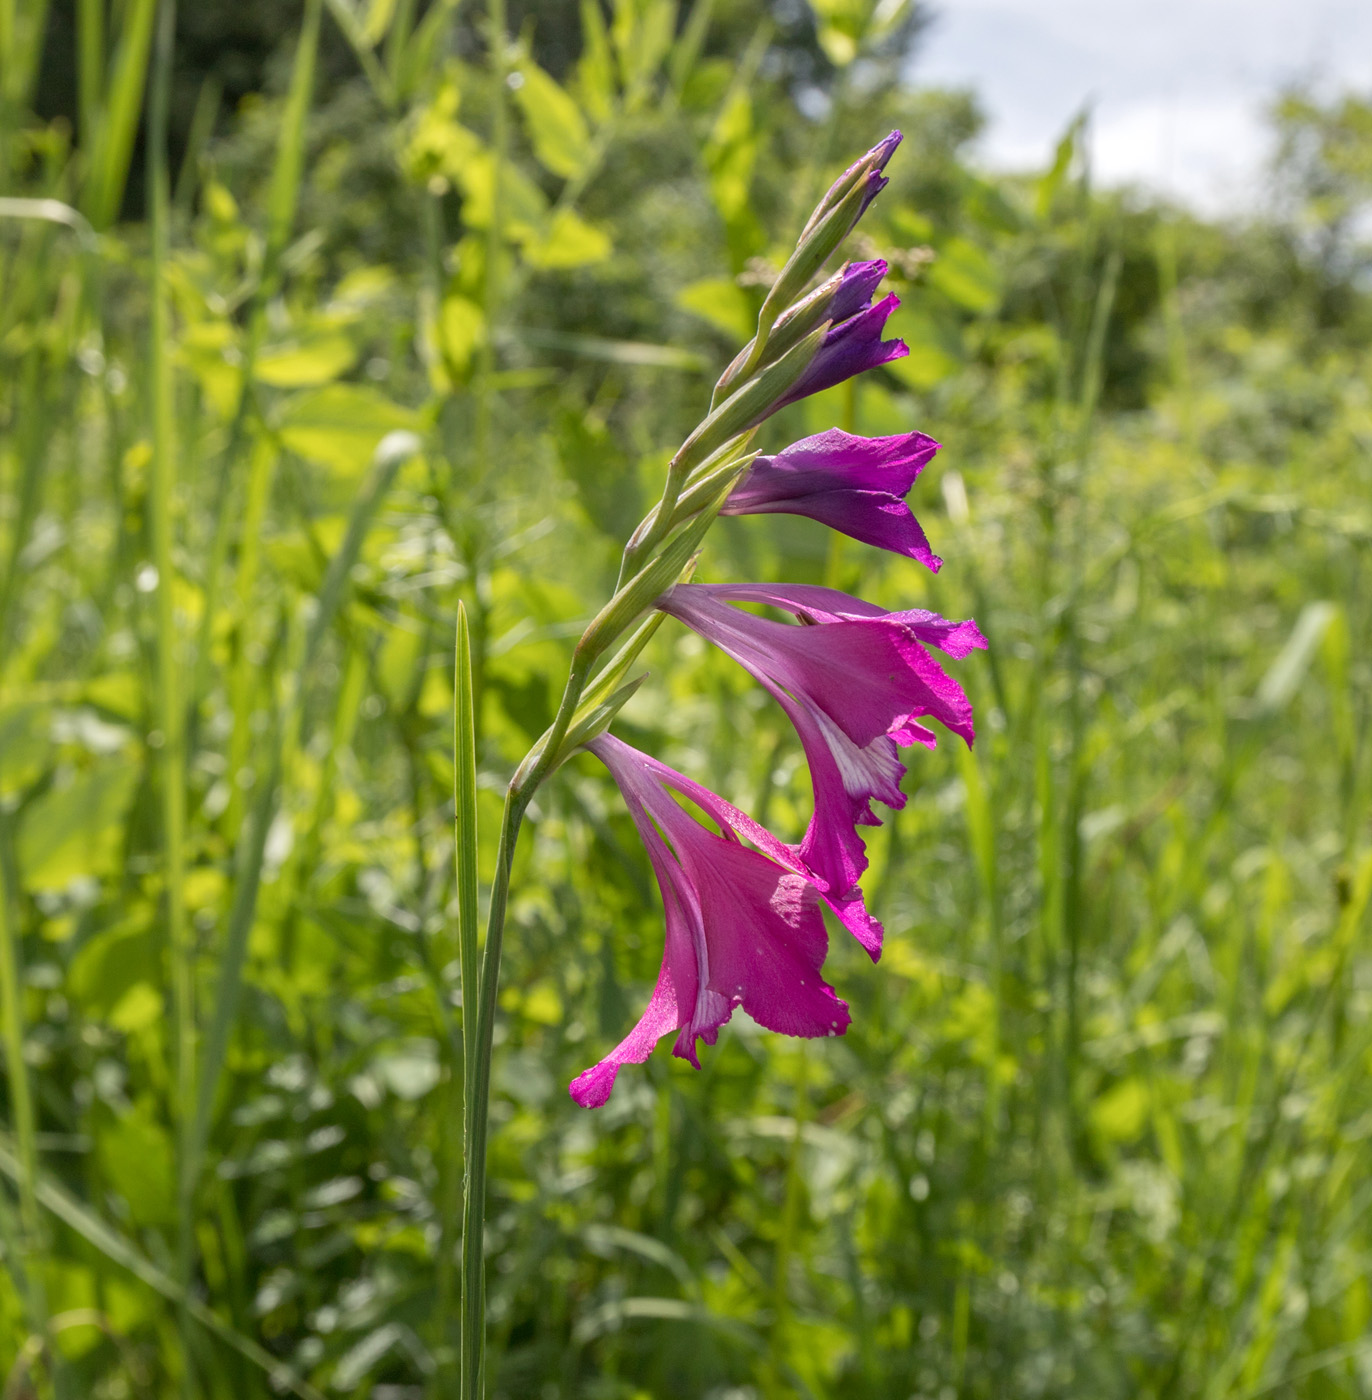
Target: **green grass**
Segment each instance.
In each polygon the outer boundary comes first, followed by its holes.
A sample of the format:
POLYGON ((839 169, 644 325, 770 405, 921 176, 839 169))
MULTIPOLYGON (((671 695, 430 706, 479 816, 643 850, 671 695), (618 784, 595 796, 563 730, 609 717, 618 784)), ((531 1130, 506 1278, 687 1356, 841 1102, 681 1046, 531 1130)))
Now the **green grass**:
MULTIPOLYGON (((946 444, 911 496, 946 567, 936 576, 783 517, 720 521, 705 544, 698 576, 829 582, 884 603, 977 617, 992 647, 958 666, 979 717, 976 749, 910 753, 906 808, 869 836, 868 897, 889 931, 879 966, 835 933, 826 972, 854 1013, 843 1039, 801 1044, 735 1021, 695 1072, 661 1052, 588 1115, 564 1088, 625 1032, 651 988, 663 936, 650 870, 604 771, 577 758, 537 795, 515 856, 493 1064, 486 1268, 489 1394, 542 1400, 785 1397, 1340 1397, 1372 1394, 1368 916, 1372 321, 1351 233, 1325 247, 1284 216, 1227 227, 1093 189, 1072 133, 1043 178, 989 181, 962 158, 974 121, 961 98, 903 92, 875 49, 873 87, 837 79, 828 122, 800 118, 764 55, 787 52, 758 9, 634 0, 584 11, 577 63, 553 84, 522 29, 493 72, 480 57, 487 16, 449 6, 307 4, 272 91, 196 136, 183 173, 152 165, 153 220, 118 216, 157 37, 153 5, 81 6, 76 136, 4 106, 0 242, 0 982, 5 1072, 0 1167, 0 1364, 12 1396, 123 1397, 451 1394, 457 1362, 461 1012, 512 766, 553 718, 575 637, 613 589, 619 552, 764 299, 754 261, 785 255, 822 180, 896 123, 908 134, 863 231, 892 259, 907 361, 785 413, 764 431, 765 448, 838 423, 872 435, 922 427, 946 444), (482 833, 475 872, 454 864, 454 821, 482 833), (454 698, 470 687, 470 746, 454 742, 454 698)), ((650 674, 615 729, 796 839, 811 800, 799 748, 775 707, 729 663, 668 622, 645 642, 650 674)), ((0 36, 28 34, 35 8, 0 5, 0 36)))

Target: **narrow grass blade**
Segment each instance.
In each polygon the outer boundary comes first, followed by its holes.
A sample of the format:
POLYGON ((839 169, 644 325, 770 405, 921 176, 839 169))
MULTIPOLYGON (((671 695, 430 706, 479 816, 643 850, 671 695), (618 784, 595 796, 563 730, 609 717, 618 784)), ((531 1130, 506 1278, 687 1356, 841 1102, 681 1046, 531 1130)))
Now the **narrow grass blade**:
POLYGON ((47 26, 48 0, 31 0, 27 3, 18 3, 14 0, 0 0, 0 100, 13 109, 21 109, 28 106, 39 67, 47 26))
POLYGON ((289 240, 297 206, 304 160, 305 126, 313 91, 321 12, 321 0, 308 0, 297 46, 290 85, 282 117, 281 134, 267 204, 268 229, 263 271, 263 283, 268 292, 279 269, 280 258, 289 240))
MULTIPOLYGON (((157 715, 162 737, 160 775, 166 946, 170 975, 175 1055, 174 1112, 178 1134, 177 1273, 183 1292, 188 1292, 195 1251, 191 1138, 195 1103, 196 1013, 194 995, 194 948, 189 933, 185 901, 185 790, 184 733, 180 679, 181 659, 174 600, 176 581, 173 548, 176 477, 174 430, 174 391, 170 351, 171 320, 164 274, 168 254, 169 192, 166 154, 176 0, 161 0, 150 100, 147 141, 150 239, 150 334, 148 356, 152 439, 151 502, 153 561, 156 569, 157 715)), ((192 1394, 189 1317, 183 1300, 179 1313, 184 1368, 183 1393, 192 1394)))
MULTIPOLYGON (((465 1006, 466 993, 475 988, 478 956, 477 798, 476 793, 475 723, 469 626, 465 607, 459 603, 457 618, 455 721, 455 842, 461 972, 465 1006)), ((463 1014, 463 1055, 472 1056, 475 1044, 475 1019, 463 1014)))
POLYGON ((180 169, 177 176, 173 202, 178 211, 188 215, 199 182, 200 162, 213 131, 222 100, 222 83, 217 75, 211 74, 202 83, 188 132, 180 169))
POLYGON ((414 434, 394 432, 378 446, 370 473, 354 505, 344 542, 331 561, 319 591, 284 717, 276 730, 272 763, 260 786, 251 821, 241 844, 227 936, 220 954, 220 973, 215 988, 215 1013, 205 1043, 196 1099, 190 1158, 198 1173, 211 1126, 213 1110, 240 998, 243 968, 261 880, 266 837, 276 813, 285 761, 283 750, 295 741, 297 726, 303 725, 305 689, 310 666, 341 605, 344 587, 358 556, 375 513, 401 465, 420 447, 414 434))
POLYGON ((396 100, 395 88, 390 76, 379 60, 362 25, 347 0, 326 0, 331 15, 351 48, 379 101, 389 110, 394 108, 396 100))
POLYGON ((257 904, 267 837, 272 821, 279 778, 280 746, 278 733, 274 747, 272 771, 259 782, 257 796, 239 847, 233 898, 223 947, 219 951, 219 971, 214 991, 214 1014, 206 1034, 197 1079, 196 1109, 189 1145, 191 1179, 197 1181, 208 1137, 215 1097, 222 1075, 230 1037, 240 1001, 243 968, 257 904))
POLYGON ((17 934, 10 919, 8 882, 3 855, 0 851, 0 1014, 3 1018, 4 1047, 10 1110, 17 1152, 16 1158, 22 1256, 20 1260, 32 1314, 31 1324, 39 1328, 46 1323, 39 1264, 42 1255, 41 1230, 36 1194, 37 1166, 36 1124, 27 1066, 23 1055, 24 1031, 21 976, 22 966, 17 934))
POLYGON ((281 258, 293 229, 303 168, 305 124, 312 92, 320 21, 320 0, 309 0, 297 47, 269 191, 268 204, 268 236, 260 278, 244 317, 247 327, 240 370, 242 387, 219 472, 219 484, 212 512, 215 528, 205 575, 203 620, 198 638, 196 668, 191 698, 193 710, 207 688, 212 623, 218 608, 221 577, 230 552, 239 518, 231 507, 241 454, 246 444, 255 410, 251 390, 257 354, 265 331, 264 307, 277 288, 281 258))
POLYGON ((158 0, 131 0, 124 13, 118 46, 114 58, 107 99, 97 139, 87 165, 89 183, 84 201, 86 214, 97 229, 107 228, 117 217, 124 193, 138 124, 150 52, 158 0))
POLYGON ((462 1138, 463 1117, 456 1093, 476 1055, 475 989, 478 972, 478 849, 475 720, 470 635, 466 608, 459 602, 456 635, 454 726, 454 797, 458 951, 463 999, 462 1032, 462 1065, 449 1065, 447 1105, 442 1125, 441 1228, 436 1330, 446 1364, 441 1368, 439 1382, 450 1394, 457 1375, 447 1359, 452 1353, 446 1338, 456 1313, 457 1293, 454 1261, 461 1234, 462 1138))
POLYGON ((79 113, 79 136, 83 147, 90 151, 98 138, 101 107, 104 100, 105 58, 105 0, 78 0, 77 17, 77 46, 79 113))
MULTIPOLYGON (((287 1365, 235 1329, 178 1284, 170 1275, 142 1255, 137 1249, 58 1183, 41 1176, 34 1185, 37 1201, 104 1256, 187 1313, 216 1338, 268 1374, 274 1387, 306 1400, 325 1400, 324 1396, 287 1365)), ((0 1139, 0 1172, 17 1182, 23 1170, 10 1142, 0 1139)))

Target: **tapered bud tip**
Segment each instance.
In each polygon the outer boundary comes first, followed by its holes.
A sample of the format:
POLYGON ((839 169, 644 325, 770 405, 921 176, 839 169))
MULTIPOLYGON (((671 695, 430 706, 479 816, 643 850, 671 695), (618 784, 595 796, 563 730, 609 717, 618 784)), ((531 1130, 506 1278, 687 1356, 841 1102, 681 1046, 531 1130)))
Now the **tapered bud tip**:
POLYGON ((876 170, 882 170, 903 139, 903 135, 899 129, 892 131, 880 142, 870 150, 864 160, 870 162, 876 170))

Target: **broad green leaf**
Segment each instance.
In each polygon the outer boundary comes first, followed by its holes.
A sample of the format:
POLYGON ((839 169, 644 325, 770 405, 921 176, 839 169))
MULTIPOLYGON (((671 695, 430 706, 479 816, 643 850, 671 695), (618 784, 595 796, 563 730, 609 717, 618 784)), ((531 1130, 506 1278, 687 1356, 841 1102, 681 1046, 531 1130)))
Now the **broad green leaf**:
POLYGON ((84 688, 83 697, 86 703, 129 720, 136 720, 141 712, 141 691, 139 678, 129 671, 116 671, 93 677, 84 688))
POLYGON ((165 1012, 164 1000, 161 993, 147 981, 139 981, 132 986, 109 1011, 108 1020, 111 1026, 131 1036, 139 1036, 163 1020, 165 1012))
POLYGON ((733 279, 726 278, 705 278, 690 284, 677 293, 676 301, 679 306, 699 316, 741 343, 752 334, 755 319, 752 306, 746 294, 733 279))
POLYGON ((516 101, 523 115, 536 158, 551 174, 571 179, 582 173, 592 153, 590 136, 581 112, 574 99, 531 59, 526 58, 520 61, 516 70, 521 80, 515 91, 516 101))
POLYGON ((30 785, 43 771, 50 748, 50 709, 33 701, 0 709, 0 798, 18 792, 30 785))
POLYGON ((188 326, 182 335, 179 348, 179 358, 195 377, 205 398, 218 416, 226 420, 232 418, 237 409, 243 385, 242 356, 239 333, 228 320, 210 320, 188 326))
POLYGON ((254 369, 254 377, 263 383, 282 388, 301 388, 329 383, 348 371, 356 361, 357 349, 346 335, 334 333, 311 338, 298 343, 280 345, 264 349, 258 355, 254 369))
POLYGON ((347 315, 350 319, 372 308, 396 290, 398 280, 394 270, 384 265, 368 265, 353 269, 344 275, 334 288, 327 309, 330 313, 347 315))
POLYGON ((976 314, 985 314, 995 309, 1001 298, 1001 281, 998 271, 989 256, 975 245, 962 238, 954 237, 939 246, 937 258, 930 267, 927 276, 929 284, 962 308, 976 314))
POLYGON ((176 1196, 173 1151, 167 1131, 144 1110, 134 1109, 104 1128, 96 1139, 96 1155, 106 1180, 124 1199, 136 1224, 145 1226, 168 1225, 176 1219, 176 1196))
POLYGON ((455 120, 460 104, 460 93, 455 83, 449 81, 441 87, 430 104, 420 109, 412 122, 408 139, 401 150, 400 163, 408 178, 419 184, 426 184, 437 174, 453 181, 457 180, 465 164, 483 150, 484 144, 478 136, 455 120))
POLYGON ((66 982, 69 997, 88 1015, 100 1017, 110 1013, 130 989, 140 982, 157 982, 161 974, 161 946, 149 911, 144 909, 101 931, 85 942, 72 959, 66 982))
POLYGON ((282 443, 293 452, 349 475, 361 472, 371 460, 378 443, 389 432, 415 428, 415 413, 394 403, 373 387, 354 384, 334 384, 294 396, 283 408, 278 425, 282 443))
POLYGON ((732 222, 749 209, 751 183, 758 147, 754 129, 752 102, 747 91, 739 86, 725 103, 715 123, 705 153, 712 193, 716 205, 726 222, 732 222))
POLYGON ((527 241, 524 248, 525 260, 533 267, 546 270, 565 269, 601 262, 610 256, 612 245, 609 235, 601 228, 587 223, 570 209, 563 209, 556 212, 545 231, 527 241))
POLYGON ((1078 146, 1087 121, 1087 112, 1083 111, 1073 118, 1056 146, 1052 166, 1038 182, 1035 194, 1035 212, 1040 219, 1046 218, 1051 212, 1058 196, 1068 176, 1078 150, 1078 146))
MULTIPOLYGON (((817 38, 826 56, 837 67, 846 67, 857 57, 862 41, 867 37, 873 9, 872 0, 809 0, 817 18, 817 38)), ((893 6, 883 5, 880 9, 889 10, 893 6)), ((898 5, 897 10, 905 8, 898 5)))
MULTIPOLYGON (((528 236, 529 231, 541 225, 547 209, 547 200, 538 186, 513 163, 507 161, 501 168, 500 191, 501 224, 512 235, 528 236)), ((465 196, 462 208, 462 220, 471 228, 484 230, 490 227, 494 207, 496 162, 491 152, 483 149, 471 153, 454 177, 465 196)))
POLYGON ((1107 1140, 1114 1142, 1128 1142, 1139 1136, 1147 1122, 1150 1103, 1149 1088, 1143 1080, 1132 1077, 1119 1082, 1094 1102, 1090 1111, 1092 1123, 1107 1140))
POLYGON ((485 340, 485 320, 481 308, 468 298, 454 294, 444 298, 438 322, 440 345, 445 361, 453 372, 460 375, 466 371, 476 350, 485 340))
POLYGON ((897 379, 912 389, 923 392, 961 369, 956 331, 940 326, 933 318, 903 306, 888 320, 887 336, 897 336, 905 342, 909 351, 907 356, 892 362, 886 367, 897 379))
POLYGON ((576 71, 577 85, 584 107, 598 123, 603 123, 612 115, 617 94, 614 65, 600 0, 581 0, 582 52, 576 71))
POLYGON ((624 87, 631 97, 645 96, 648 81, 656 72, 670 50, 675 33, 676 7, 672 0, 614 0, 611 29, 624 87))
POLYGON ((100 764, 45 793, 26 810, 18 833, 17 854, 23 886, 30 891, 63 889, 77 877, 103 875, 113 867, 119 849, 122 819, 131 799, 139 771, 138 765, 128 758, 100 764))

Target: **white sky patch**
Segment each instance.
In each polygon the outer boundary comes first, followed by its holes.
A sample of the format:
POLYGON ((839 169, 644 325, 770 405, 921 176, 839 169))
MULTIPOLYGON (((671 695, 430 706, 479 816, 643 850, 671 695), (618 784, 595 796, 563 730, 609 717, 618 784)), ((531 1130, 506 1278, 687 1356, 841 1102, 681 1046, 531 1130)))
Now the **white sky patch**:
POLYGON ((993 169, 1042 168, 1069 120, 1089 101, 1093 111, 1092 155, 1100 179, 1113 183, 1134 182, 1175 195, 1208 212, 1254 206, 1264 194, 1262 167, 1271 147, 1263 110, 1283 85, 1309 79, 1321 93, 1372 89, 1372 2, 1368 0, 929 0, 937 15, 914 59, 910 75, 919 85, 968 86, 977 91, 990 120, 978 154, 993 169))

